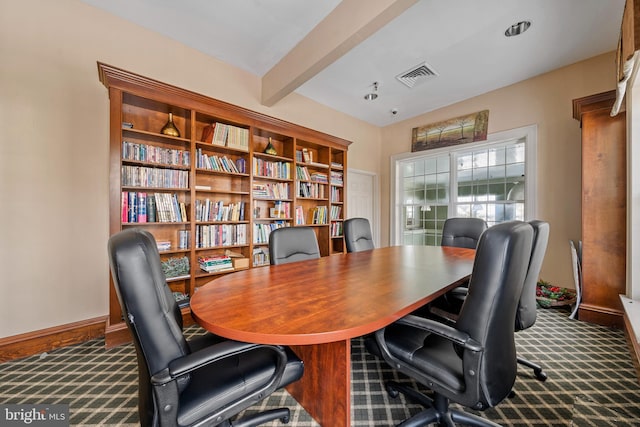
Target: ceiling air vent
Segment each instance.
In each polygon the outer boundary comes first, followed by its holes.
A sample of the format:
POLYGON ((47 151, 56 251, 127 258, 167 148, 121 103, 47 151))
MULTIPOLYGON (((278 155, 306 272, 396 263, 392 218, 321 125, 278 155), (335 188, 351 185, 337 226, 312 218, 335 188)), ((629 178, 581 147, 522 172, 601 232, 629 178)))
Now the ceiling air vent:
POLYGON ((395 77, 399 80, 399 81, 408 87, 411 88, 431 78, 438 76, 438 75, 427 63, 422 63, 403 73, 395 77))

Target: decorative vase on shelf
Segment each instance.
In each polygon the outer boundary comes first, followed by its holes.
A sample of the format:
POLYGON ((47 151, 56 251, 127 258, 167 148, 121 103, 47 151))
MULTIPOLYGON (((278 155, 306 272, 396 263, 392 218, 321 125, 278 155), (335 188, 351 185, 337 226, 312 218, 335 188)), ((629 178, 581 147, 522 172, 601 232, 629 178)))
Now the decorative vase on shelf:
POLYGON ((273 146, 271 137, 269 137, 269 141, 267 146, 264 151, 264 153, 272 155, 277 155, 277 151, 274 146, 273 146))
POLYGON ((161 133, 165 135, 176 137, 180 137, 180 133, 175 125, 174 125, 172 113, 169 113, 169 117, 168 121, 161 130, 161 133))

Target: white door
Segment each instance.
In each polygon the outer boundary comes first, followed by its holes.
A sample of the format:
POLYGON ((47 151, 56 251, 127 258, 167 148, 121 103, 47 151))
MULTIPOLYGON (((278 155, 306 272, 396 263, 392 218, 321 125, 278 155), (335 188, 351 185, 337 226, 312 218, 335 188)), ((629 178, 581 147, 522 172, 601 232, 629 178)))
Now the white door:
POLYGON ((376 174, 352 169, 348 169, 347 174, 347 214, 346 218, 358 217, 367 218, 371 224, 374 241, 378 247, 378 242, 379 228, 377 211, 378 178, 376 174))

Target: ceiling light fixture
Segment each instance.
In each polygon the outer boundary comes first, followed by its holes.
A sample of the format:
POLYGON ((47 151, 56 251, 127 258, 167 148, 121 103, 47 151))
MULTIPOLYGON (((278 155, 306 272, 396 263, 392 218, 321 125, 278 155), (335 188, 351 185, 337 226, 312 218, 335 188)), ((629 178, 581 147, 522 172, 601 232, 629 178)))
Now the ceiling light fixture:
POLYGON ((370 101, 375 100, 378 96, 377 92, 378 88, 378 82, 375 82, 372 84, 373 88, 372 92, 369 93, 364 96, 364 99, 368 101, 370 101))
POLYGON ((531 26, 531 22, 529 21, 521 21, 516 24, 512 25, 505 31, 505 35, 506 37, 510 37, 519 35, 523 33, 531 26))

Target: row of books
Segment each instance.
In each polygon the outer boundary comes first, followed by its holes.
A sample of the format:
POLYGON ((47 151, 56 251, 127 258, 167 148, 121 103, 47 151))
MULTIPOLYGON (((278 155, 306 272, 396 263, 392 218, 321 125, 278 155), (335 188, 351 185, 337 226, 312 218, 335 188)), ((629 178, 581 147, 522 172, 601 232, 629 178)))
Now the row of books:
POLYGON ((225 156, 220 157, 216 155, 208 155, 203 153, 201 149, 196 149, 196 167, 199 168, 216 171, 221 171, 231 173, 246 173, 246 160, 241 157, 238 158, 234 161, 225 156))
POLYGON ((302 166, 296 165, 296 171, 297 179, 304 181, 310 181, 322 183, 328 183, 328 178, 327 174, 315 171, 310 172, 306 166, 302 166))
POLYGON ((341 189, 338 187, 333 187, 333 185, 330 189, 330 198, 331 202, 340 202, 342 201, 341 194, 341 189))
POLYGON ((276 229, 290 226, 289 222, 285 221, 273 221, 275 222, 265 224, 263 223, 257 223, 253 225, 253 244, 264 244, 268 243, 268 239, 271 232, 276 229))
POLYGON ((190 296, 181 292, 175 291, 173 294, 175 300, 178 305, 179 308, 184 308, 189 306, 190 304, 190 296))
POLYGON ((306 223, 310 224, 319 225, 328 224, 328 218, 327 214, 328 210, 326 206, 319 206, 309 209, 308 212, 306 221, 305 223, 305 219, 304 210, 302 206, 297 206, 295 212, 295 225, 305 225, 306 223))
POLYGON ((169 165, 190 166, 190 152, 182 150, 166 148, 152 145, 143 144, 127 141, 122 141, 122 159, 169 165))
POLYGON ((195 203, 195 213, 196 221, 245 221, 245 202, 230 203, 225 205, 223 200, 213 201, 209 199, 201 200, 197 199, 195 203))
POLYGON ((187 222, 186 206, 184 202, 178 201, 177 194, 163 193, 152 193, 123 191, 121 199, 121 222, 126 223, 169 222, 187 222))
POLYGON ((305 223, 304 211, 302 206, 296 206, 295 213, 295 224, 298 225, 304 225, 305 223))
POLYGON ((226 255, 212 255, 210 256, 202 256, 198 258, 199 265, 202 270, 210 273, 215 272, 232 271, 234 268, 230 257, 226 255))
POLYGON ((281 179, 291 179, 291 162, 282 162, 280 161, 276 162, 254 157, 253 160, 253 171, 254 175, 258 176, 281 179))
POLYGON ((332 222, 330 228, 330 236, 333 237, 341 237, 343 234, 343 223, 341 222, 332 222))
POLYGON ((254 198, 281 199, 290 199, 289 188, 289 183, 254 183, 252 189, 252 194, 254 198))
POLYGON ((342 186, 343 184, 343 173, 338 171, 331 171, 331 184, 334 185, 338 185, 342 186))
POLYGON ((249 130, 235 126, 217 122, 213 126, 214 128, 211 143, 218 146, 225 146, 244 151, 249 151, 249 130))
POLYGON ((278 200, 274 202, 274 207, 270 209, 269 218, 290 218, 291 214, 291 202, 285 202, 278 200))
POLYGON ((189 171, 181 170, 143 167, 139 166, 123 165, 121 170, 122 174, 122 186, 159 188, 189 188, 189 171))
POLYGON ((221 224, 219 225, 196 225, 196 248, 205 248, 223 246, 247 245, 247 224, 221 224))
POLYGON ((259 266, 268 265, 270 264, 270 260, 268 250, 264 247, 258 247, 253 249, 253 266, 259 266))
POLYGON ((297 193, 298 197, 326 199, 325 190, 325 186, 324 184, 308 182, 296 182, 297 189, 297 193))
POLYGON ((310 225, 311 224, 328 224, 327 207, 325 206, 318 206, 309 210, 308 215, 310 225))
POLYGON ((333 220, 339 219, 341 218, 342 206, 332 205, 330 209, 330 218, 333 220))

